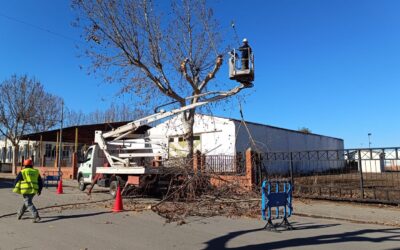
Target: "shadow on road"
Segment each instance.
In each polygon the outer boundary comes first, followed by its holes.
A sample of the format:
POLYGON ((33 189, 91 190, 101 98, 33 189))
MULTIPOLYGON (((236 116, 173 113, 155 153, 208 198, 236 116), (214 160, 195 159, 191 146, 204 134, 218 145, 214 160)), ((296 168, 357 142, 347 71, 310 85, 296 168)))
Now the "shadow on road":
MULTIPOLYGON (((296 238, 250 245, 239 247, 229 247, 230 250, 254 249, 257 250, 273 249, 292 248, 302 246, 312 246, 348 242, 363 242, 380 243, 390 241, 400 243, 400 228, 392 228, 390 229, 369 229, 359 230, 334 234, 328 234, 308 237, 300 238, 296 238), (378 237, 374 236, 374 237, 364 235, 372 233, 386 234, 384 236, 378 237)), ((205 243, 207 245, 206 250, 213 249, 228 249, 226 246, 229 241, 244 234, 252 233, 260 231, 264 231, 266 234, 271 232, 260 229, 253 229, 251 230, 245 230, 232 232, 220 237, 211 240, 205 243)), ((324 228, 336 226, 341 224, 334 224, 322 225, 310 224, 299 224, 299 226, 294 225, 295 230, 306 230, 324 228)))
POLYGON ((109 211, 106 211, 102 212, 90 213, 71 215, 67 215, 49 216, 42 216, 41 219, 40 223, 46 223, 59 220, 70 219, 86 217, 95 216, 103 214, 112 213, 109 211))
POLYGON ((318 229, 332 227, 336 226, 340 226, 341 224, 338 223, 334 224, 326 224, 320 225, 322 224, 306 223, 298 223, 295 222, 291 223, 295 230, 303 230, 318 229))

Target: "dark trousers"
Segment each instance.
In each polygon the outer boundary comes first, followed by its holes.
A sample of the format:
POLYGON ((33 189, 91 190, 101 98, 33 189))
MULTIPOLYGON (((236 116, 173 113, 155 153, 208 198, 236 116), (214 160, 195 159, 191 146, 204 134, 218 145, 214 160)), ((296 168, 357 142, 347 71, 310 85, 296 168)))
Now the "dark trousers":
POLYGON ((244 70, 248 70, 249 68, 249 59, 247 58, 242 58, 241 63, 241 69, 244 70))
POLYGON ((23 195, 24 201, 24 203, 18 213, 21 217, 27 209, 28 210, 29 210, 34 218, 38 217, 38 212, 32 201, 34 196, 34 194, 25 194, 23 195))

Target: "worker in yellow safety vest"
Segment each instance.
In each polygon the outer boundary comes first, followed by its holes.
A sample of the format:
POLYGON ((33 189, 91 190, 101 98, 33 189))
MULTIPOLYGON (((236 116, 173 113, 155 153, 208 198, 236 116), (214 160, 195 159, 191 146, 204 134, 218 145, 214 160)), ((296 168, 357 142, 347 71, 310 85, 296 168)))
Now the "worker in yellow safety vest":
POLYGON ((43 183, 40 174, 38 170, 33 168, 33 164, 31 159, 28 159, 23 162, 24 167, 21 171, 17 176, 14 182, 14 187, 13 192, 17 193, 22 195, 24 199, 24 203, 20 210, 17 213, 17 217, 19 221, 27 209, 32 213, 34 223, 39 222, 41 218, 40 217, 37 210, 32 201, 35 194, 40 195, 43 187, 43 183))

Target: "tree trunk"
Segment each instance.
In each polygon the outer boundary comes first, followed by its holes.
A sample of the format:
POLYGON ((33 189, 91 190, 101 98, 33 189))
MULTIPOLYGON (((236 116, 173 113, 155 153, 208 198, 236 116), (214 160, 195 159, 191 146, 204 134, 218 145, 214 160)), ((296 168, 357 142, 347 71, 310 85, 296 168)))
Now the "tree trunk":
POLYGON ((17 174, 18 155, 19 149, 19 145, 17 144, 13 146, 13 150, 11 151, 13 151, 12 162, 12 174, 15 175, 17 174))
POLYGON ((193 134, 194 120, 194 110, 190 110, 185 112, 184 111, 182 118, 182 122, 184 130, 184 138, 187 142, 188 147, 187 150, 188 150, 187 159, 190 160, 193 158, 194 150, 193 134))

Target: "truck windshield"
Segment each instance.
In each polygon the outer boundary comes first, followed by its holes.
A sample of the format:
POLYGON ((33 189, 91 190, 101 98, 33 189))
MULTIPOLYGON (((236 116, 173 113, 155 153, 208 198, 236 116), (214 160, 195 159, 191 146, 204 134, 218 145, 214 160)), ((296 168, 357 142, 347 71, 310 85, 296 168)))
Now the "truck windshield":
POLYGON ((93 150, 91 147, 87 152, 85 157, 85 161, 87 161, 91 159, 92 158, 92 154, 93 150))

